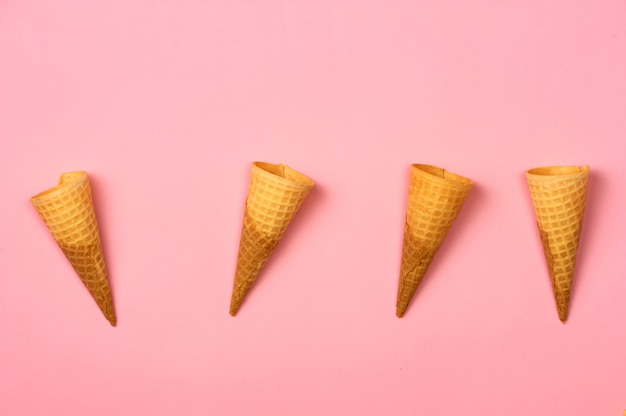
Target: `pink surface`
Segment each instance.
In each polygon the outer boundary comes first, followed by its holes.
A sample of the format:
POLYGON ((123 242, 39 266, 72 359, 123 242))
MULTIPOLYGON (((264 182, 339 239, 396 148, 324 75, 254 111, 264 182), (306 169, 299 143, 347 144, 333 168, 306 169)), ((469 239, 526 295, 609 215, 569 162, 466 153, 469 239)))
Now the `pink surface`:
POLYGON ((539 415, 619 415, 626 406, 626 281, 624 277, 626 85, 626 4, 622 1, 485 1, 479 2, 295 1, 6 1, 0 2, 0 312, 0 415, 321 415, 539 415), (235 319, 227 315, 250 164, 252 160, 285 163, 313 177, 316 187, 235 319), (565 326, 558 320, 523 170, 550 164, 588 164, 592 168, 586 216, 569 319, 565 326), (409 167, 415 162, 439 165, 475 180, 476 186, 403 320, 394 315, 409 167), (91 176, 119 322, 116 329, 108 325, 30 205, 28 197, 55 184, 62 171, 85 169, 91 176))

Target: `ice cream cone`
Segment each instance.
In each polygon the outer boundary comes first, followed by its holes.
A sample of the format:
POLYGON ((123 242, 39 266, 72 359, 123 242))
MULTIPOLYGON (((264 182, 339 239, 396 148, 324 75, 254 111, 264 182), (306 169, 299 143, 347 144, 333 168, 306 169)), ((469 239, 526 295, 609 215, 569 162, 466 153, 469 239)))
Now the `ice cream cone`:
POLYGON ((590 167, 564 166, 534 168, 525 173, 529 187, 536 215, 537 222, 556 302, 559 318, 562 322, 566 322, 579 241, 585 208, 586 192, 590 167))
POLYGON ((462 206, 473 186, 473 181, 451 173, 437 167, 426 165, 411 165, 411 171, 400 275, 396 309, 396 315, 402 318, 409 303, 462 206))
POLYGON ((244 215, 235 277, 230 308, 230 314, 234 316, 237 312, 244 298, 252 286, 258 275, 311 190, 314 184, 312 180, 300 173, 284 165, 278 165, 258 162, 252 164, 249 188, 244 215))
POLYGON ((52 234, 55 240, 111 325, 116 326, 116 318, 112 301, 102 249, 97 221, 94 210, 90 186, 86 172, 62 173, 58 185, 34 196, 30 200, 52 234))

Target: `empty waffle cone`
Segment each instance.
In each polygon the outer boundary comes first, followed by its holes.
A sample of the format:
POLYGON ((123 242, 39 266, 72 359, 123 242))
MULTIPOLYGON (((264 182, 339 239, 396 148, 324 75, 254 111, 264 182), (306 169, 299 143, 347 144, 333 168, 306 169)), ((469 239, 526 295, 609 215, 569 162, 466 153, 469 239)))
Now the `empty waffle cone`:
POLYGON ((230 308, 230 314, 234 316, 237 312, 244 298, 252 286, 260 272, 314 185, 312 180, 287 166, 258 162, 252 164, 249 188, 244 215, 235 277, 230 308))
POLYGON ((98 226, 94 210, 90 186, 86 172, 62 173, 58 185, 29 199, 52 234, 55 240, 111 325, 116 326, 116 318, 113 306, 102 250, 98 226))
POLYGON ((555 298, 559 317, 562 322, 566 321, 581 230, 585 208, 587 183, 590 169, 586 166, 582 167, 572 166, 557 166, 532 169, 526 172, 526 176, 536 215, 537 222, 555 298))
POLYGON ((411 166, 411 171, 400 275, 396 309, 396 315, 402 318, 408 305, 417 289, 434 257, 473 186, 473 181, 451 173, 437 167, 417 164, 411 166))

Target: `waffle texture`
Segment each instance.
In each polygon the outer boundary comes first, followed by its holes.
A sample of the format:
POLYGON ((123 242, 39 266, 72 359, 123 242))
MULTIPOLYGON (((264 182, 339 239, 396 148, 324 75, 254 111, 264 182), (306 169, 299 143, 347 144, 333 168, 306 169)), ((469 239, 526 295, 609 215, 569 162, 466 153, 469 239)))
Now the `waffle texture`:
POLYGON ((456 175, 434 166, 416 164, 411 166, 411 171, 400 275, 396 309, 396 316, 402 317, 417 288, 421 282, 427 270, 473 186, 473 182, 466 178, 456 175))
POLYGON ((564 323, 567 318, 575 266, 585 207, 587 186, 590 169, 586 166, 582 167, 572 166, 556 166, 531 169, 525 173, 534 207, 540 236, 542 243, 555 298, 559 319, 564 323))
POLYGON ((249 188, 244 215, 235 277, 230 308, 230 314, 234 316, 263 267, 313 187, 313 181, 304 175, 284 165, 278 165, 260 162, 256 162, 252 164, 249 188))
POLYGON ((30 201, 52 234, 55 240, 111 325, 116 326, 116 318, 109 286, 106 268, 103 256, 98 225, 94 210, 90 186, 86 172, 70 172, 61 175, 58 185, 31 198, 30 201))

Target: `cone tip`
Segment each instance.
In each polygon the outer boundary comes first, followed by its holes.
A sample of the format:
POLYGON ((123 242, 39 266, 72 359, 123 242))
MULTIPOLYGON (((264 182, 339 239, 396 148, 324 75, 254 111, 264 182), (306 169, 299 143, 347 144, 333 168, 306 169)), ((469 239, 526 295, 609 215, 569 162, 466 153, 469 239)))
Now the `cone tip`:
POLYGON ((568 306, 567 301, 570 299, 567 299, 564 303, 563 301, 559 302, 557 300, 557 310, 559 318, 562 323, 565 323, 567 319, 568 315, 568 306))
POLYGON ((402 318, 406 310, 406 306, 398 305, 397 304, 396 311, 396 315, 398 318, 402 318))

